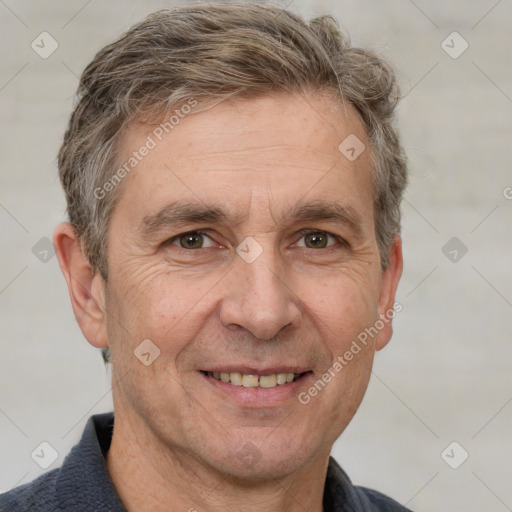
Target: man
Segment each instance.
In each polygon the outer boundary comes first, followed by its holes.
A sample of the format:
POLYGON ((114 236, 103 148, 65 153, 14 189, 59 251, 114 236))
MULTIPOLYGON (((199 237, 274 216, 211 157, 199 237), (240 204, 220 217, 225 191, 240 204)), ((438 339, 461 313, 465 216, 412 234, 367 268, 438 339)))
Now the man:
POLYGON ((55 229, 54 242, 79 326, 90 344, 109 353, 112 365, 114 413, 91 417, 81 440, 59 468, 0 497, 0 510, 10 511, 254 511, 402 511, 406 508, 375 491, 355 486, 330 455, 331 447, 355 414, 367 387, 375 351, 384 347, 391 338, 397 286, 401 275, 400 202, 406 182, 406 161, 391 120, 399 94, 391 68, 374 54, 351 46, 330 16, 307 22, 277 7, 247 4, 198 5, 156 12, 96 55, 81 77, 77 101, 59 155, 59 172, 67 199, 69 220, 55 229))

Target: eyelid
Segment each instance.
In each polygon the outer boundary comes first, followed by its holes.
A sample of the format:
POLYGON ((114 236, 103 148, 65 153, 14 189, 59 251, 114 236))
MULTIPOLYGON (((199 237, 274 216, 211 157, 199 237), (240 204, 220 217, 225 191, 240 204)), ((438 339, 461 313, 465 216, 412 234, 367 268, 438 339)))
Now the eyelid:
POLYGON ((164 245, 174 245, 179 249, 190 252, 205 248, 203 247, 196 249, 187 249, 174 244, 174 242, 180 240, 178 239, 186 235, 192 234, 196 234, 201 235, 209 239, 213 242, 213 239, 209 236, 207 232, 202 230, 190 230, 192 231, 187 231, 179 234, 171 238, 164 243, 164 245))
MULTIPOLYGON (((340 244, 345 246, 349 245, 347 241, 340 236, 325 230, 308 228, 309 229, 304 229, 298 232, 301 239, 305 236, 309 234, 321 233, 336 241, 340 244)), ((321 249, 328 249, 335 246, 337 244, 333 244, 321 249)), ((317 248, 312 250, 318 250, 317 248)))
MULTIPOLYGON (((212 238, 208 234, 206 230, 199 229, 184 232, 177 235, 171 238, 163 244, 166 245, 175 245, 179 249, 189 252, 196 251, 200 249, 212 248, 210 247, 202 247, 198 249, 188 249, 181 247, 177 244, 173 243, 179 240, 179 238, 189 234, 197 234, 207 238, 214 242, 212 238)), ((349 245, 347 241, 338 235, 321 229, 306 228, 306 229, 301 230, 296 234, 300 235, 300 239, 309 234, 320 233, 326 235, 340 244, 348 247, 349 245)), ((323 248, 319 248, 324 250, 335 246, 337 244, 333 244, 323 248)), ((299 246, 304 248, 311 249, 303 246, 299 246)), ((316 251, 320 249, 312 249, 316 251)))

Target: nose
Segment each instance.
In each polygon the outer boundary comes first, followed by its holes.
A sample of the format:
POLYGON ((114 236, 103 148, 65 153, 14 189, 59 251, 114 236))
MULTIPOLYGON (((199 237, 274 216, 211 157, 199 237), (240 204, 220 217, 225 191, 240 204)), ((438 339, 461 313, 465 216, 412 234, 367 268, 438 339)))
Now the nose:
POLYGON ((220 310, 220 320, 223 326, 231 329, 235 327, 248 329, 258 340, 269 340, 273 338, 283 329, 291 325, 295 326, 299 324, 301 316, 300 300, 289 286, 286 277, 286 264, 269 248, 263 248, 262 254, 253 262, 249 263, 242 258, 237 256, 235 267, 226 277, 223 299, 220 310))

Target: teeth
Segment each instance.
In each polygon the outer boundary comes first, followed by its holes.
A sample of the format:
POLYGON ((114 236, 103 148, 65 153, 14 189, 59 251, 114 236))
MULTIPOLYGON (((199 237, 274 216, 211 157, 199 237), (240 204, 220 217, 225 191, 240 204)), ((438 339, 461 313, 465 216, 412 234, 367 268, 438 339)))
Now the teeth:
POLYGON ((287 383, 287 374, 285 373, 278 373, 277 376, 277 383, 278 385, 282 385, 287 383))
POLYGON ((277 375, 275 374, 271 374, 273 375, 261 376, 259 379, 259 386, 263 388, 272 388, 276 386, 277 384, 277 375))
POLYGON ((242 378, 242 385, 245 387, 258 387, 259 385, 259 380, 257 375, 243 375, 242 378))
POLYGON ((243 382, 243 378, 242 374, 237 372, 234 372, 229 374, 230 376, 230 380, 232 384, 238 386, 242 386, 243 382))
POLYGON ((208 375, 225 383, 229 382, 234 385, 249 388, 261 387, 267 389, 293 382, 301 374, 287 373, 282 373, 260 376, 252 374, 244 374, 237 372, 207 372, 208 375))

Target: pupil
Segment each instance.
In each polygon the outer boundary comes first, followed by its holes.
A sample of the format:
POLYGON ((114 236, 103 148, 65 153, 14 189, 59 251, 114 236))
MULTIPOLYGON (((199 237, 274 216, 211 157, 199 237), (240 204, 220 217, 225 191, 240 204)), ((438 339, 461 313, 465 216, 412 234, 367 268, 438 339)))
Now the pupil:
POLYGON ((184 245, 182 242, 182 246, 186 248, 196 248, 200 247, 201 243, 201 235, 197 234, 196 235, 192 234, 188 234, 190 235, 186 235, 182 238, 185 240, 184 245))
POLYGON ((326 238, 323 235, 316 233, 312 234, 310 234, 306 235, 306 239, 315 247, 319 247, 320 246, 324 247, 326 238))

